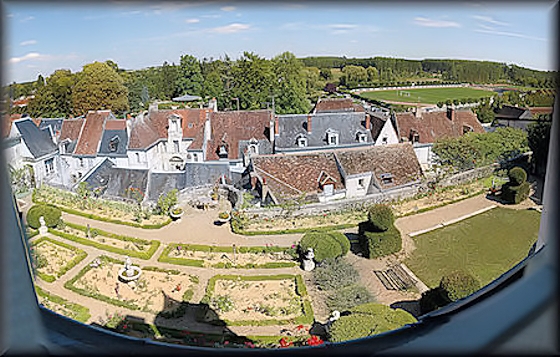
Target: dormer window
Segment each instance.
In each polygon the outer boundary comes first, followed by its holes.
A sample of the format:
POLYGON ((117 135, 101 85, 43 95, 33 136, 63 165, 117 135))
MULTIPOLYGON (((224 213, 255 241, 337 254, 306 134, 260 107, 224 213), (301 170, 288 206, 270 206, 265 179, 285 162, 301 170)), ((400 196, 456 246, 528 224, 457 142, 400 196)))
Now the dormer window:
POLYGON ((388 136, 387 138, 386 136, 382 138, 382 144, 384 145, 388 144, 388 136))
POLYGON ((357 139, 359 143, 366 143, 367 141, 367 134, 362 132, 358 132, 357 135, 357 139))
POLYGON ((393 183, 393 178, 391 173, 385 173, 380 175, 381 180, 383 185, 388 185, 393 183))
POLYGON ((464 124, 463 127, 463 135, 474 131, 472 127, 468 125, 464 124))
POLYGON ((330 129, 328 130, 327 131, 327 144, 330 145, 338 145, 339 143, 339 134, 336 132, 330 129))
POLYGON ((258 144, 251 144, 248 146, 248 150, 249 154, 258 154, 258 144))
POLYGON ((221 144, 219 147, 218 156, 221 158, 226 158, 228 157, 228 153, 227 146, 225 144, 221 144))
POLYGON ((308 141, 306 137, 302 135, 301 135, 297 137, 296 142, 298 147, 307 147, 308 145, 308 141))
POLYGON ((419 134, 416 130, 412 129, 410 133, 410 141, 414 144, 419 142, 419 134))
POLYGON ((109 145, 109 151, 114 152, 116 152, 118 149, 118 147, 120 140, 118 136, 115 136, 110 140, 109 145))

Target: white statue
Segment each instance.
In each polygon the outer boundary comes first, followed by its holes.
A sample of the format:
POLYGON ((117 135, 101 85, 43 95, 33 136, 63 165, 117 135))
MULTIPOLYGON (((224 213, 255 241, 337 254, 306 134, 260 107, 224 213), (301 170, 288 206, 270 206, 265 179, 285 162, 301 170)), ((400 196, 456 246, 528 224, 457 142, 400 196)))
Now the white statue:
POLYGON ((45 220, 43 216, 40 216, 39 221, 40 222, 39 233, 41 235, 46 235, 48 232, 48 228, 46 225, 45 220))
POLYGON ((124 265, 125 273, 127 276, 131 276, 134 274, 134 270, 132 268, 132 264, 131 260, 129 256, 126 256, 125 259, 124 265))
POLYGON ((308 248, 308 250, 304 257, 303 262, 303 270, 308 271, 312 271, 315 267, 315 263, 313 259, 315 256, 312 248, 308 248))
POLYGON ((338 310, 334 310, 332 313, 330 318, 329 319, 329 323, 331 323, 339 319, 341 315, 339 311, 338 310))

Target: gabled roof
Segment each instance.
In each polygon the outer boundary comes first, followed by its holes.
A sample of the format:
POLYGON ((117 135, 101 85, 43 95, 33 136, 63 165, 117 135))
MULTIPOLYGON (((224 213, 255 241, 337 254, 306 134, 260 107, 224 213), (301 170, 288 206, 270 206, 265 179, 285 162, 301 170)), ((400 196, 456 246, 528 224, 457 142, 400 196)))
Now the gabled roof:
POLYGON ((335 154, 346 175, 352 175, 372 172, 379 182, 382 174, 391 174, 392 178, 392 185, 397 186, 416 181, 422 176, 422 170, 411 143, 401 143, 389 145, 377 146, 365 149, 337 150, 335 154))
POLYGON ((396 122, 398 130, 399 139, 405 138, 409 140, 412 132, 418 133, 419 143, 432 143, 441 138, 446 137, 458 137, 463 135, 463 126, 471 127, 473 132, 480 133, 485 133, 484 129, 472 111, 462 111, 453 110, 448 112, 426 112, 422 113, 421 118, 417 118, 414 114, 409 112, 396 114, 396 122))
POLYGON ((365 112, 363 106, 353 103, 352 98, 319 98, 312 113, 322 113, 345 112, 365 112))
POLYGON ((60 134, 58 140, 59 144, 65 141, 70 141, 70 145, 66 149, 68 154, 73 153, 78 139, 83 126, 85 122, 85 118, 78 118, 74 119, 64 119, 61 126, 60 134))
POLYGON ((357 137, 357 133, 362 133, 366 134, 366 143, 370 144, 373 142, 370 131, 364 127, 366 113, 342 112, 337 113, 303 114, 280 115, 277 117, 278 123, 278 132, 275 138, 275 145, 276 149, 293 149, 298 150, 300 149, 297 142, 298 137, 303 137, 307 138, 307 148, 333 148, 327 142, 326 134, 328 130, 337 132, 339 136, 339 142, 338 146, 351 145, 364 145, 364 143, 360 143, 357 137), (311 120, 311 128, 308 128, 308 120, 311 120))
POLYGON ((128 137, 126 127, 126 120, 122 119, 107 119, 105 125, 105 126, 101 140, 98 153, 102 155, 121 156, 126 156, 128 141, 128 137), (116 150, 112 149, 116 147, 116 150))
POLYGON ((273 192, 277 198, 285 198, 299 196, 304 193, 309 194, 317 194, 320 190, 320 185, 319 180, 329 176, 335 181, 334 185, 336 189, 343 189, 344 186, 333 152, 317 152, 315 153, 287 154, 259 156, 252 158, 253 170, 261 177, 273 192))
POLYGON ((389 116, 383 115, 376 113, 370 113, 371 131, 372 138, 375 142, 376 141, 379 135, 387 120, 389 120, 389 116))
POLYGON ((116 197, 127 198, 127 189, 132 188, 137 188, 145 193, 146 191, 149 171, 146 169, 140 169, 118 168, 109 159, 105 159, 102 163, 93 170, 84 180, 90 187, 102 189, 102 197, 116 197))
POLYGON ((133 120, 132 123, 129 148, 134 149, 145 149, 151 146, 157 141, 168 137, 168 133, 169 117, 175 115, 181 118, 181 122, 183 134, 183 139, 194 139, 203 127, 208 113, 213 111, 207 108, 197 108, 193 109, 189 108, 187 109, 161 110, 155 110, 149 111, 147 115, 141 115, 133 120))
POLYGON ((42 118, 37 126, 41 129, 51 126, 53 134, 54 133, 56 137, 57 136, 61 133, 61 130, 62 124, 64 120, 63 118, 42 118))
POLYGON ((228 159, 233 160, 240 159, 239 150, 239 142, 245 140, 250 140, 254 138, 258 141, 263 140, 270 140, 267 133, 270 129, 270 122, 272 114, 271 110, 257 110, 253 111, 243 111, 215 112, 211 113, 211 136, 207 145, 206 160, 219 160, 218 153, 221 145, 226 144, 228 155, 228 159))
POLYGON ((30 118, 26 118, 18 120, 13 123, 19 132, 23 141, 34 158, 37 159, 46 155, 54 153, 57 151, 57 145, 53 142, 49 132, 39 129, 30 118))
POLYGON ((102 110, 100 111, 92 111, 88 112, 85 119, 85 123, 82 129, 73 155, 95 156, 97 154, 102 135, 105 122, 108 118, 114 118, 110 110, 102 110))

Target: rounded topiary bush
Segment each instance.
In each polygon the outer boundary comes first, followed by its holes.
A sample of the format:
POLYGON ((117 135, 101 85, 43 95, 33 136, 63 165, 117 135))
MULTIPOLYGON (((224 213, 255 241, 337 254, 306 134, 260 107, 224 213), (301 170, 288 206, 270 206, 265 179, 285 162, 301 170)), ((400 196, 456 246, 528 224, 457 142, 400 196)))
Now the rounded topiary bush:
POLYGON ((370 225, 372 230, 378 232, 383 232, 388 230, 393 225, 394 221, 394 215, 390 207, 386 205, 382 204, 377 204, 369 208, 368 213, 368 221, 370 225))
POLYGON ((453 301, 466 297, 477 291, 481 288, 479 281, 474 277, 470 274, 465 272, 460 271, 456 271, 442 277, 440 284, 440 288, 446 293, 448 298, 453 301))
POLYGON ((27 213, 26 219, 27 223, 31 228, 38 229, 40 226, 40 217, 43 216, 47 227, 54 227, 58 225, 61 219, 61 210, 53 206, 43 204, 39 204, 31 207, 27 213))
POLYGON ((435 310, 448 304, 451 302, 446 293, 442 288, 438 286, 422 293, 419 303, 420 309, 421 314, 425 314, 435 310))
POLYGON ((342 233, 336 232, 324 232, 312 231, 305 234, 299 243, 301 252, 305 254, 309 248, 313 249, 315 256, 315 260, 319 262, 329 258, 333 258, 344 255, 349 251, 350 245, 349 241, 342 233))
POLYGON ((408 324, 413 324, 417 321, 411 314, 401 309, 393 309, 388 306, 376 303, 368 303, 356 306, 349 310, 350 314, 345 316, 341 316, 338 320, 334 321, 329 330, 329 340, 332 342, 341 342, 365 337, 400 328, 408 324))
POLYGON ((515 167, 511 169, 510 169, 508 173, 509 181, 512 186, 518 186, 524 183, 527 179, 527 175, 526 171, 522 168, 518 166, 515 167))

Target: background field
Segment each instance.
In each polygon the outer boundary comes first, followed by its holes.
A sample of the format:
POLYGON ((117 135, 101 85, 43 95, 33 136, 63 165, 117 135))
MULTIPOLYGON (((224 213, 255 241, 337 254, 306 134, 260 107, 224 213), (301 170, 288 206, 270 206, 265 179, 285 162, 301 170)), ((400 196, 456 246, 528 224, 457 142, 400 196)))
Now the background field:
POLYGON ((495 279, 526 257, 532 244, 537 240, 540 218, 540 213, 532 210, 517 210, 502 208, 495 208, 489 211, 457 223, 413 238, 417 247, 409 258, 405 260, 405 264, 427 285, 431 288, 438 286, 442 276, 454 270, 463 270, 469 272, 478 279, 483 286, 495 279))
POLYGON ((366 99, 373 99, 383 101, 390 101, 414 103, 421 102, 419 103, 435 104, 440 101, 444 102, 447 100, 459 99, 489 97, 496 93, 495 92, 469 88, 457 87, 459 88, 434 88, 412 89, 408 89, 404 91, 411 93, 409 97, 400 95, 397 94, 402 90, 389 90, 365 92, 361 93, 361 96, 366 99))

